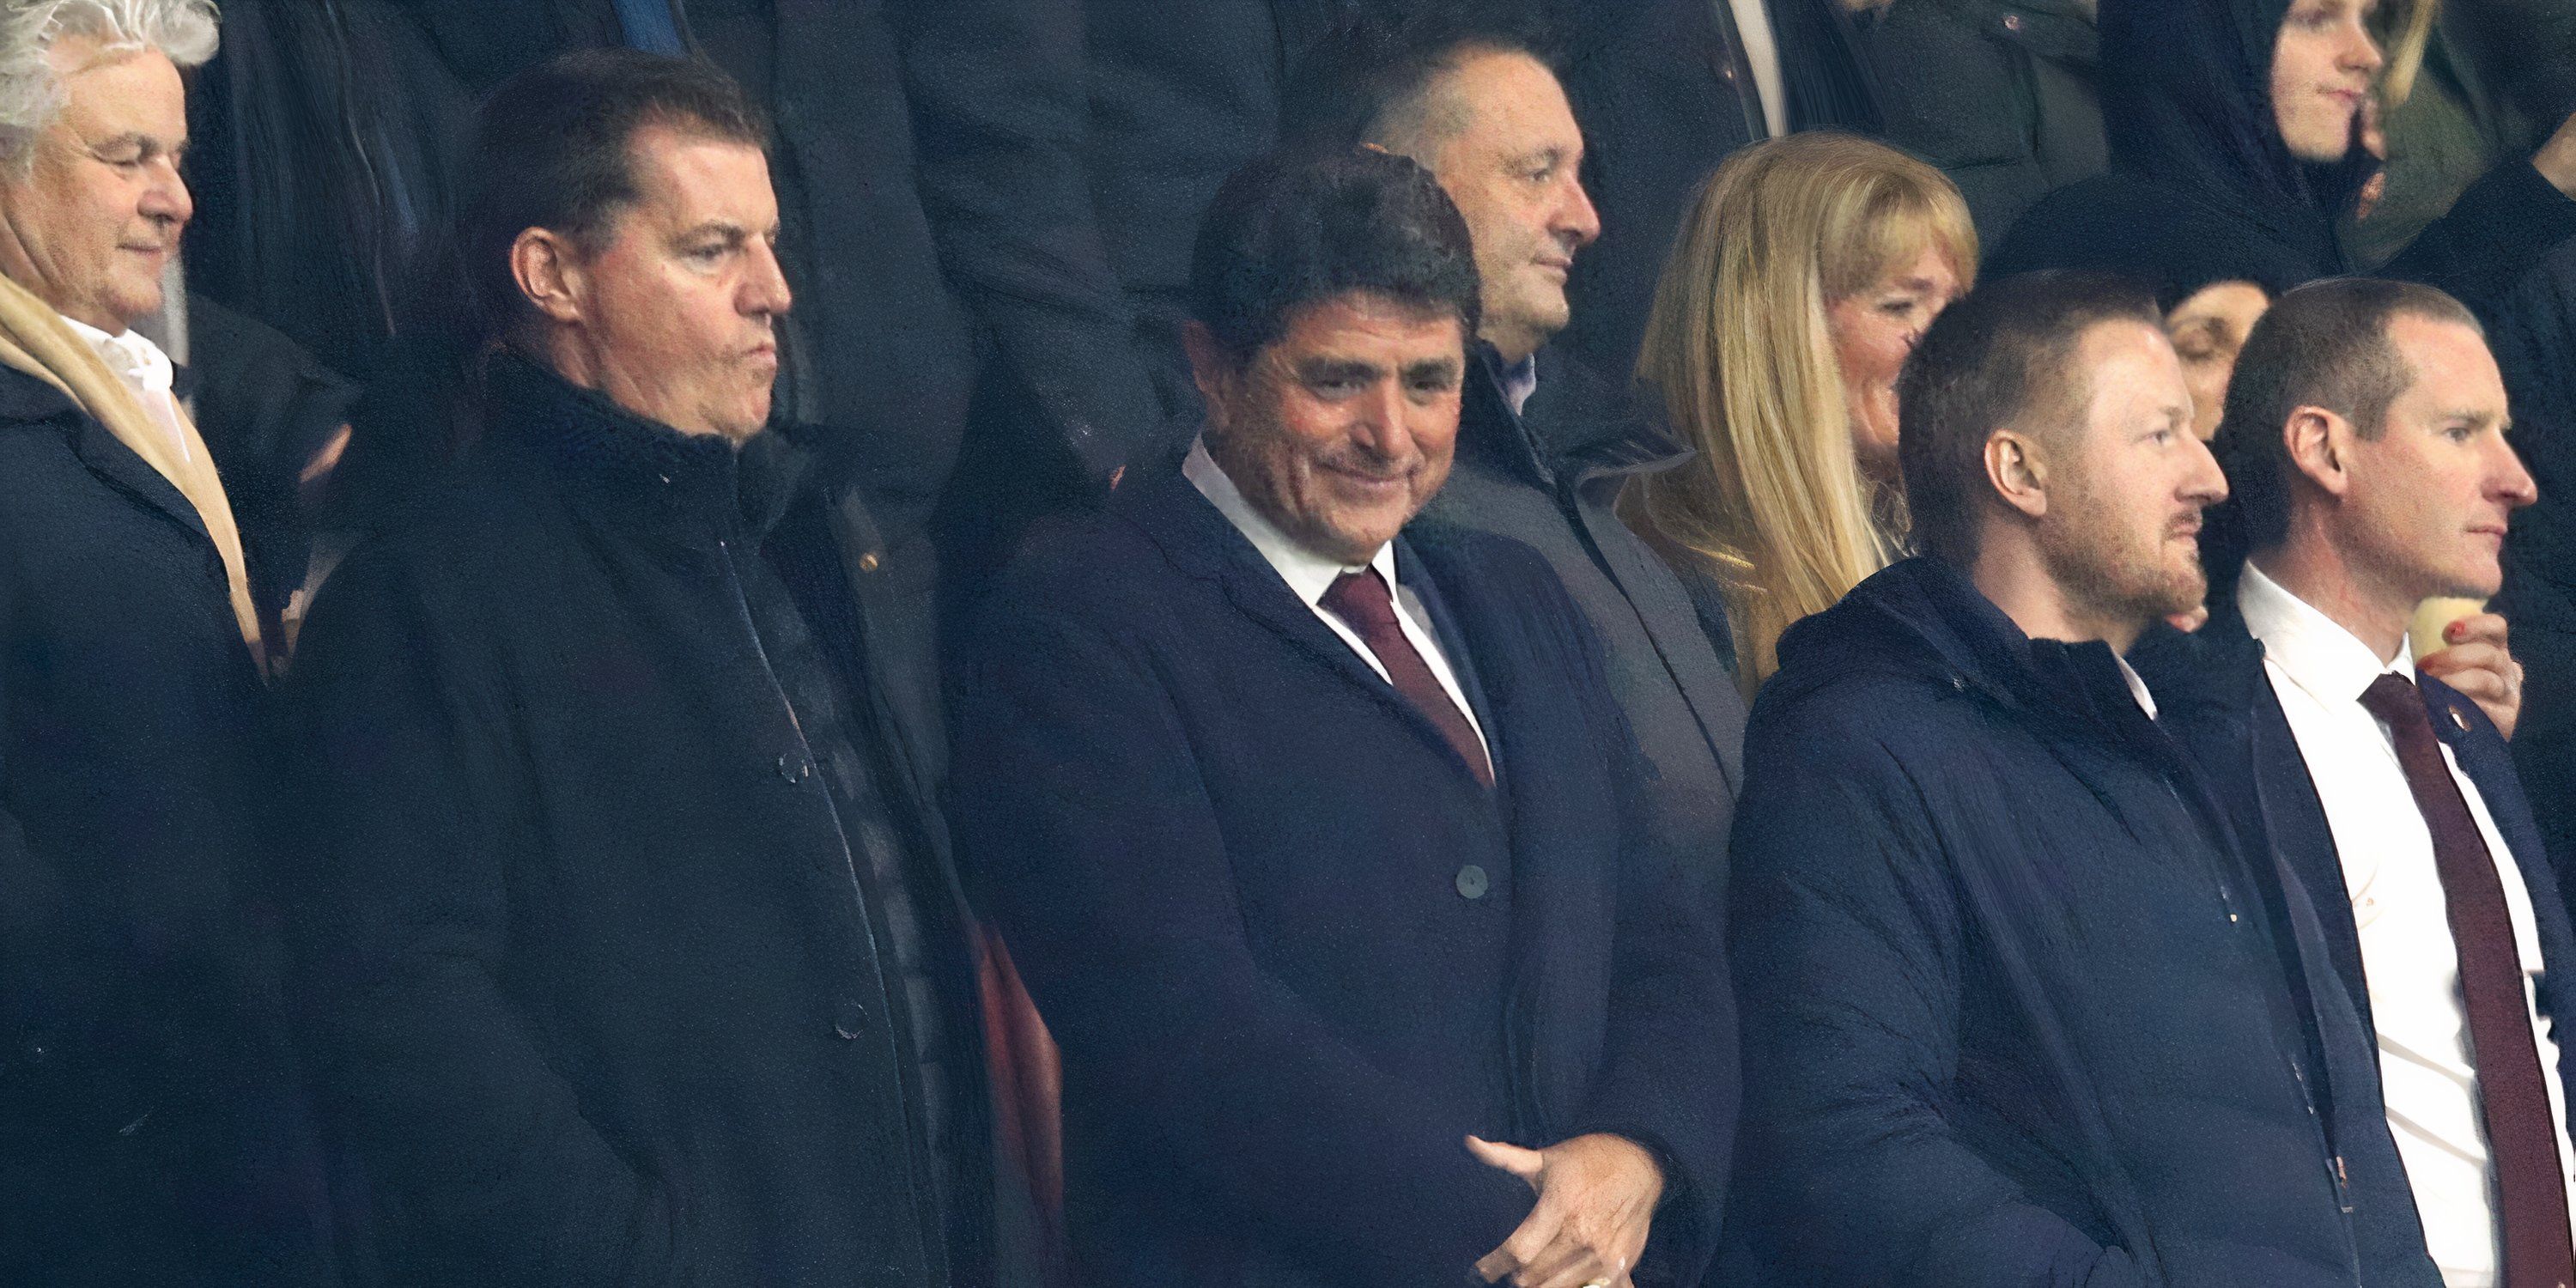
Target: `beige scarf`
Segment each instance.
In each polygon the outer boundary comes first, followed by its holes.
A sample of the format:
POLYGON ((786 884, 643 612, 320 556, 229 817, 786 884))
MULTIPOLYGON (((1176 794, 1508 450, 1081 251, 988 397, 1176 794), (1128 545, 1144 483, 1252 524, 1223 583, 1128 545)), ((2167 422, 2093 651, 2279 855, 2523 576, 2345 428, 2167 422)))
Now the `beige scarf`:
POLYGON ((169 436, 145 408, 140 398, 49 305, 7 277, 0 275, 0 363, 48 382, 108 429, 117 440, 149 464, 192 505, 221 557, 227 576, 231 607, 243 638, 265 673, 265 654, 258 619, 248 588, 245 558, 236 522, 212 459, 191 420, 174 399, 172 409, 176 425, 187 441, 187 457, 182 460, 169 436))

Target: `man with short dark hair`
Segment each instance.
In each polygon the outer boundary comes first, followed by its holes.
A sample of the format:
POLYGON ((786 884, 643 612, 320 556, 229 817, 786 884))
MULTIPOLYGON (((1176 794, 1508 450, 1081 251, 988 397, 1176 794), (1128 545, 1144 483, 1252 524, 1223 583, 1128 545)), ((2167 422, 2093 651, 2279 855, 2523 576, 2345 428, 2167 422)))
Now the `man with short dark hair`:
POLYGON ((1545 564, 1522 546, 1477 535, 1429 545, 1399 534, 1449 474, 1478 287, 1465 225, 1433 179, 1400 157, 1357 153, 1248 168, 1219 192, 1194 254, 1191 357, 1211 412, 1181 475, 1122 490, 1107 513, 1043 530, 1002 581, 961 663, 953 815, 965 859, 1063 1049, 1068 1225, 1087 1281, 1210 1286, 1440 1284, 1481 1276, 1531 1286, 1695 1281, 1712 1244, 1727 1152, 1733 1022, 1706 871, 1629 841, 1633 753, 1580 619, 1545 564))
POLYGON ((1571 318, 1568 272, 1602 229, 1579 177, 1587 144, 1535 32, 1495 18, 1424 19, 1363 29, 1324 52, 1288 96, 1284 128, 1298 145, 1325 152, 1372 147, 1409 157, 1429 170, 1459 207, 1476 246, 1482 302, 1450 483, 1426 506, 1414 539, 1435 543, 1455 534, 1486 534, 1520 541, 1545 556, 1603 647, 1612 689, 1650 770, 1640 794, 1643 836, 1672 863, 1704 869, 1723 892, 1724 857, 1740 778, 1744 704, 1722 615, 1703 616, 1680 580, 1614 513, 1615 497, 1628 477, 1669 467, 1689 456, 1626 390, 1551 343, 1571 318))
POLYGON ((705 64, 622 50, 568 55, 512 79, 483 106, 460 224, 480 438, 408 515, 354 549, 323 588, 307 627, 291 701, 312 837, 294 916, 329 1118, 362 1167, 387 1271, 399 1283, 560 1284, 971 1283, 982 1237, 979 1052, 958 900, 927 854, 935 817, 878 704, 850 696, 822 633, 885 628, 856 604, 801 601, 777 562, 828 557, 829 542, 774 539, 830 496, 830 480, 766 427, 777 366, 776 319, 790 308, 759 112, 705 64))
MULTIPOLYGON (((2573 1282, 2564 1053, 2551 1028, 2576 1012, 2568 980, 2544 965, 2576 961, 2576 936, 2501 735, 2474 701, 2413 658, 2406 626, 2425 598, 2493 596, 2509 514, 2533 499, 2533 482, 2506 441, 2507 393, 2476 319, 2454 299, 2428 286, 2337 278, 2287 292, 2251 334, 2237 367, 2216 448, 2228 467, 2250 556, 2201 632, 2141 652, 2141 664, 2172 703, 2171 722, 2221 787, 2242 832, 2283 856, 2315 903, 2342 985, 2376 1037, 2387 1115, 2432 1257, 2450 1288, 2573 1282)), ((2508 660, 2472 678, 2509 687, 2518 673, 2508 660)))
POLYGON ((2161 618, 2199 605, 2205 587, 2194 538, 2226 483, 2191 427, 2190 394, 2145 292, 2102 279, 2041 274, 1987 285, 1941 314, 1914 354, 1901 384, 1903 473, 1925 555, 1895 564, 1787 634, 1751 727, 1731 931, 1745 1018, 1747 1096, 1740 1225, 1768 1282, 2236 1286, 2435 1285, 2379 1102, 2371 1053, 2349 996, 2334 984, 2313 907, 2264 851, 2240 847, 2200 776, 2158 726, 2154 698, 2119 655, 2161 618))

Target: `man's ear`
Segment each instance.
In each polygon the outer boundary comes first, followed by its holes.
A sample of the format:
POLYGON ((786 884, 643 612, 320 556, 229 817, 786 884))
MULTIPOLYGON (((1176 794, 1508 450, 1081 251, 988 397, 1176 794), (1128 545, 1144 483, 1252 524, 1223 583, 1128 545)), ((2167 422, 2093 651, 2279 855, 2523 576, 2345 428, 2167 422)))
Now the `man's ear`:
POLYGON ((579 254, 569 239, 547 228, 531 227, 522 231, 510 246, 511 273, 521 292, 540 313, 558 323, 576 322, 582 319, 582 302, 586 296, 586 277, 579 254))
POLYGON ((2341 497, 2350 489, 2351 452, 2358 436, 2353 425, 2343 416, 2326 408, 2304 405, 2293 410, 2283 428, 2283 438, 2292 467, 2309 482, 2332 496, 2341 497))
POLYGON ((1210 329, 1196 319, 1184 322, 1181 336, 1195 384, 1213 420, 1223 407, 1229 406, 1243 374, 1210 329))
POLYGON ((2046 465, 2035 444, 2028 436, 2014 430, 1999 430, 1990 435, 1984 445, 1983 460, 1989 485, 2004 503, 2028 518, 2037 519, 2047 514, 2046 465))

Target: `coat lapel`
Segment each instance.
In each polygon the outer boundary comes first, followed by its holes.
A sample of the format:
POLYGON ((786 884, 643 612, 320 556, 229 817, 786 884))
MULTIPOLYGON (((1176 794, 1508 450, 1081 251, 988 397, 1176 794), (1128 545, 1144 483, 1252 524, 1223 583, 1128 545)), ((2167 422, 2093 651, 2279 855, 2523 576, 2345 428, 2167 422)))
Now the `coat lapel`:
POLYGON ((2549 863, 2535 822, 2502 738, 2468 698, 2438 680, 2419 676, 2421 690, 2437 734, 2452 750, 2462 770, 2475 785, 2524 880, 2533 911, 2543 959, 2536 1001, 2560 1047, 2561 1083, 2576 1085, 2576 930, 2557 875, 2549 863))
POLYGON ((76 413, 77 421, 72 448, 86 466, 113 486, 177 522, 211 546, 213 540, 197 510, 175 486, 94 418, 76 413))
POLYGON ((60 390, 42 380, 11 369, 0 369, 0 424, 60 423, 68 434, 72 450, 88 469, 113 487, 175 521, 211 544, 212 540, 195 508, 178 489, 95 418, 84 413, 60 390))
MULTIPOLYGON (((1290 591, 1286 583, 1252 545, 1186 478, 1175 471, 1143 489, 1125 512, 1184 573, 1217 583, 1237 610, 1282 638, 1294 650, 1360 689, 1452 761, 1462 777, 1471 773, 1436 725, 1380 675, 1290 591)), ((1491 749, 1491 758, 1499 762, 1499 749, 1491 749)))

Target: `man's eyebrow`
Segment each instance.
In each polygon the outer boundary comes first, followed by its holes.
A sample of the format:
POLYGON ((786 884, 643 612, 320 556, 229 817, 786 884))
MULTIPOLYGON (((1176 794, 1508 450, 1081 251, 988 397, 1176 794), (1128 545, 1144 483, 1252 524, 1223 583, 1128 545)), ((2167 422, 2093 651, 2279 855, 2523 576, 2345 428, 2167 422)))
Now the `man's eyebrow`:
POLYGON ((185 154, 191 141, 183 136, 173 142, 166 142, 156 136, 137 131, 131 131, 88 142, 86 146, 94 155, 132 147, 146 157, 162 153, 185 154))
POLYGON ((1308 380, 1343 379, 1375 379, 1383 373, 1383 367, 1365 360, 1322 357, 1309 357, 1299 361, 1296 366, 1299 377, 1308 380))
POLYGON ((679 236, 679 240, 694 240, 711 235, 719 237, 728 245, 739 245, 751 236, 750 230, 742 225, 722 220, 711 220, 684 230, 679 236))
POLYGON ((1446 378, 1459 374, 1463 369, 1463 364, 1459 359, 1443 357, 1415 362, 1408 365, 1403 369, 1408 380, 1419 380, 1433 377, 1446 378))

